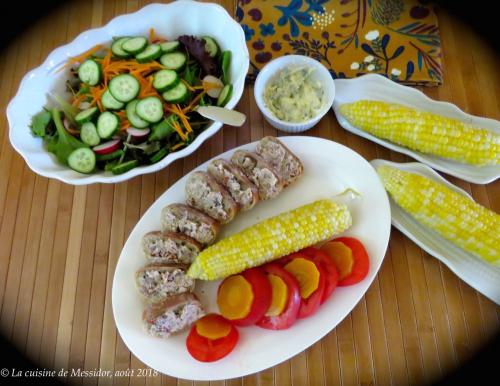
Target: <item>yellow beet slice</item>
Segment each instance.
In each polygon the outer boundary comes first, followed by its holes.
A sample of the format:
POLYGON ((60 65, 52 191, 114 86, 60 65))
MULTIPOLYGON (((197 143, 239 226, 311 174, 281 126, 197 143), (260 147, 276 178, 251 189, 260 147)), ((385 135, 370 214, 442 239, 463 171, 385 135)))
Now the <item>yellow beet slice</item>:
POLYGON ((268 310, 265 315, 268 316, 277 316, 281 314, 285 308, 288 296, 288 288, 286 284, 283 279, 276 275, 270 274, 269 273, 268 278, 271 284, 272 292, 272 299, 271 304, 268 310))
POLYGON ((254 297, 251 284, 241 275, 235 275, 227 278, 223 281, 219 288, 217 299, 217 304, 222 315, 229 320, 241 319, 247 316, 250 312, 254 297))
POLYGON ((284 266, 284 269, 291 273, 297 280, 299 284, 301 297, 306 300, 318 287, 320 277, 320 273, 316 266, 312 261, 299 257, 294 259, 289 263, 284 266))
POLYGON ((339 281, 343 279, 349 275, 352 271, 354 263, 354 260, 351 249, 341 242, 330 241, 324 244, 321 249, 329 255, 333 259, 338 271, 339 275, 339 281))
POLYGON ((223 319, 220 315, 214 314, 210 314, 200 319, 196 323, 196 330, 199 335, 209 339, 213 340, 225 337, 230 334, 231 328, 231 324, 227 320, 223 319))

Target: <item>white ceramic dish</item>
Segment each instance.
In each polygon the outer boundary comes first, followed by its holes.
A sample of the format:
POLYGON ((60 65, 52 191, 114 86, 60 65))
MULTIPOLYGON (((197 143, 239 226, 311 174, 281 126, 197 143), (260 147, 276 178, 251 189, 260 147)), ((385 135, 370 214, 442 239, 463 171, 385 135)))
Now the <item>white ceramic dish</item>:
POLYGON ((331 76, 325 66, 316 60, 306 56, 298 55, 286 55, 273 60, 264 66, 257 76, 254 87, 254 95, 257 105, 267 121, 274 127, 280 130, 291 133, 297 133, 305 131, 316 125, 319 121, 329 110, 332 105, 335 95, 335 85, 331 76), (301 66, 314 68, 312 75, 313 79, 318 80, 322 85, 325 95, 325 103, 323 107, 315 117, 301 123, 292 123, 279 119, 267 108, 263 98, 263 94, 267 84, 277 73, 285 68, 290 66, 297 67, 301 66))
MULTIPOLYGON (((436 232, 422 225, 400 207, 390 197, 390 202, 392 218, 392 224, 424 250, 437 258, 447 266, 458 276, 472 287, 483 294, 496 303, 500 305, 500 269, 465 251, 441 236, 436 232)), ((423 164, 415 162, 411 163, 396 163, 377 159, 370 162, 375 167, 382 165, 392 166, 405 171, 417 173, 447 185, 448 187, 470 199, 473 199, 464 191, 450 183, 429 167, 423 164)))
POLYGON ((336 95, 333 106, 337 119, 342 127, 353 133, 373 141, 390 149, 405 154, 438 170, 470 182, 480 184, 485 184, 493 181, 500 177, 500 165, 477 167, 417 152, 378 138, 364 131, 352 126, 338 111, 341 104, 353 102, 363 99, 369 99, 401 104, 418 109, 428 111, 488 129, 500 134, 500 121, 475 116, 465 113, 456 106, 450 103, 433 100, 417 89, 402 85, 376 74, 370 74, 353 79, 335 79, 336 95))
POLYGON ((121 175, 113 175, 109 172, 100 172, 88 175, 78 173, 57 162, 56 158, 46 150, 41 139, 32 136, 29 126, 33 115, 40 111, 47 103, 47 92, 53 91, 64 95, 64 83, 67 78, 67 72, 56 73, 56 69, 70 57, 81 53, 93 46, 100 43, 108 44, 114 36, 133 35, 142 35, 147 36, 150 28, 154 28, 158 35, 173 39, 183 34, 189 34, 197 36, 209 35, 214 37, 224 50, 231 50, 232 56, 230 71, 233 87, 233 94, 226 107, 230 109, 234 108, 242 95, 245 79, 249 64, 249 56, 243 30, 221 6, 209 3, 201 3, 187 0, 166 4, 151 4, 134 13, 123 15, 113 19, 103 27, 85 31, 70 43, 54 50, 41 66, 29 72, 23 79, 16 95, 8 105, 7 114, 10 128, 9 137, 12 144, 33 171, 43 176, 57 179, 70 184, 79 185, 94 183, 114 183, 126 180, 138 175, 157 171, 165 167, 177 159, 187 156, 193 152, 208 138, 217 132, 223 125, 219 122, 213 122, 187 147, 179 151, 172 153, 156 164, 137 167, 121 175))
MULTIPOLYGON (((240 340, 234 351, 220 361, 209 364, 198 362, 189 355, 185 347, 186 333, 164 340, 149 336, 142 328, 141 317, 143 306, 133 280, 135 271, 146 263, 140 248, 141 238, 146 232, 160 228, 160 211, 166 204, 184 201, 184 187, 188 175, 182 178, 165 192, 148 210, 134 228, 124 246, 117 265, 113 282, 112 299, 113 311, 118 330, 124 342, 137 358, 156 370, 175 377, 197 380, 217 380, 239 377, 271 367, 299 353, 320 339, 336 326, 354 307, 367 290, 378 271, 385 255, 390 233, 390 214, 388 198, 375 172, 368 162, 348 148, 334 142, 318 138, 293 136, 279 138, 302 159, 305 168, 304 175, 275 199, 259 203, 251 211, 240 213, 234 221, 223 227, 221 238, 241 230, 262 220, 321 198, 332 197, 350 187, 361 193, 363 197, 347 202, 353 217, 353 226, 344 234, 358 237, 364 244, 371 258, 368 276, 361 282, 352 286, 337 288, 330 299, 313 316, 296 322, 290 329, 281 331, 269 331, 255 327, 239 328, 240 340)), ((209 311, 217 311, 216 300, 216 290, 219 282, 205 282, 199 281, 195 292, 209 311)), ((218 156, 228 159, 235 149, 218 156)), ((241 146, 242 149, 255 149, 254 143, 241 146)), ((205 170, 208 162, 195 169, 205 170)))

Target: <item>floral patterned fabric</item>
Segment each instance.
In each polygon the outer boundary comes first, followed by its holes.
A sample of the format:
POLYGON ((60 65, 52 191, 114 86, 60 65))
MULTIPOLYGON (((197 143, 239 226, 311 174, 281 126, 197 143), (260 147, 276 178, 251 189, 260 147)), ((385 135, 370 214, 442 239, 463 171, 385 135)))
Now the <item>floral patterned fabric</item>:
POLYGON ((414 85, 439 85, 442 81, 440 38, 436 15, 428 0, 266 0, 239 0, 236 12, 236 18, 244 30, 250 54, 251 67, 248 75, 248 79, 254 79, 261 68, 272 59, 287 54, 307 55, 320 61, 328 68, 334 78, 350 78, 369 73, 379 73, 399 82, 414 85))

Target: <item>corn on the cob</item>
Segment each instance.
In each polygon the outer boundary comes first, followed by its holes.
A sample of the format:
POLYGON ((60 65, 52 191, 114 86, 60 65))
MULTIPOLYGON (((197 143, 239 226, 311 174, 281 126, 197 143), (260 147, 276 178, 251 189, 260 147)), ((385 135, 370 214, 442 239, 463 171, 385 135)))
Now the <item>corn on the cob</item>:
POLYGON ((340 112, 352 125, 377 137, 420 152, 475 165, 493 165, 500 164, 500 135, 486 129, 475 127, 464 122, 428 112, 418 110, 397 104, 368 100, 361 100, 356 102, 340 105, 340 112))
POLYGON ((490 263, 496 264, 500 263, 500 216, 449 188, 445 185, 418 174, 407 172, 388 166, 380 166, 377 170, 385 187, 396 203, 419 222, 438 233, 461 248, 482 258, 490 263))
POLYGON ((243 271, 249 268, 254 267, 327 239, 349 228, 352 222, 350 213, 345 205, 327 199, 317 201, 265 220, 238 233, 230 236, 207 248, 198 255, 188 271, 189 277, 205 280, 213 280, 226 277, 243 271))

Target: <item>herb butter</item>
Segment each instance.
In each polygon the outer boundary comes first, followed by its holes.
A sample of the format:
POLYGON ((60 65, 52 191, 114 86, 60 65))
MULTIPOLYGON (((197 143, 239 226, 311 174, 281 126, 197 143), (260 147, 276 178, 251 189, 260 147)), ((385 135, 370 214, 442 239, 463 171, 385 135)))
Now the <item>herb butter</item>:
POLYGON ((284 121, 297 123, 307 121, 317 116, 324 105, 324 91, 319 81, 315 80, 312 76, 314 69, 309 67, 287 67, 276 74, 267 84, 264 91, 264 101, 267 107, 273 114, 277 118, 284 121))

